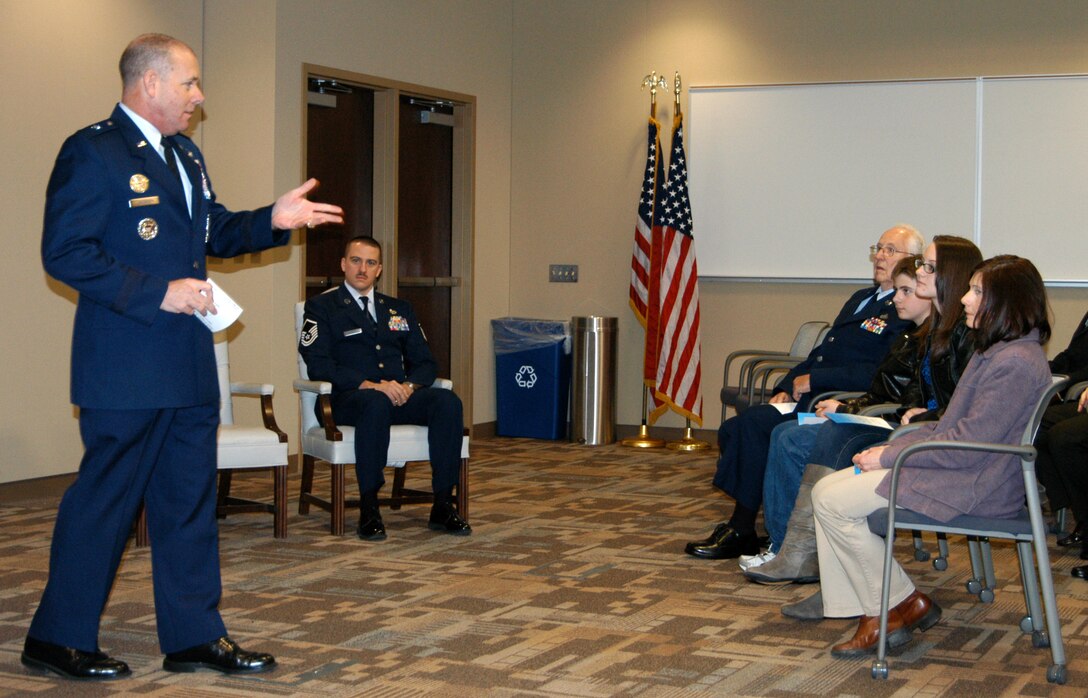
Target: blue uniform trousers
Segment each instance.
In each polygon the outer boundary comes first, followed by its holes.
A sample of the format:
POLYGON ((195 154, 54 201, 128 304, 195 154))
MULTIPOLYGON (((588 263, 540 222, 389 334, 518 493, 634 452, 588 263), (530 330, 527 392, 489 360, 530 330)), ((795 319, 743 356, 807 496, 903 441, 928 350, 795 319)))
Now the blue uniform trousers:
POLYGON ((718 436, 720 452, 713 484, 749 509, 758 510, 763 499, 763 486, 771 432, 778 425, 789 420, 796 420, 795 414, 781 414, 775 406, 762 404, 747 408, 739 415, 726 420, 719 429, 718 436))
POLYGON ((430 458, 432 469, 432 491, 438 495, 448 494, 458 482, 463 434, 463 410, 460 398, 451 390, 427 387, 416 390, 403 405, 397 406, 382 392, 372 389, 348 391, 336 397, 333 404, 334 420, 339 424, 350 424, 355 426, 356 473, 361 493, 376 491, 384 484, 384 470, 387 460, 391 425, 408 424, 427 426, 430 458))
POLYGON ((91 652, 98 649, 99 622, 141 500, 146 503, 158 634, 161 651, 168 654, 216 639, 227 633, 217 609, 221 593, 216 514, 216 433, 219 422, 218 403, 182 408, 135 410, 81 409, 79 423, 85 450, 77 478, 63 496, 57 515, 50 556, 50 576, 28 634, 39 640, 91 652))

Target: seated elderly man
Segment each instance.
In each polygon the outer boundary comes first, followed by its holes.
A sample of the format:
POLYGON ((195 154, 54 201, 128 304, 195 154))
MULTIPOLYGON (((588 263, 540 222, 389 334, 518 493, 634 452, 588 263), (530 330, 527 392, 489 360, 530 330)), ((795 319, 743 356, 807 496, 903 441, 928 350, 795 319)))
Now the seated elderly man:
MULTIPOLYGON (((909 327, 911 323, 899 319, 892 304, 893 288, 892 272, 897 262, 908 255, 921 254, 925 242, 917 230, 907 225, 897 225, 884 232, 876 245, 871 246, 874 285, 854 292, 841 309, 824 341, 778 383, 770 403, 788 403, 795 402, 803 408, 811 397, 827 390, 865 390, 869 385, 878 365, 896 339, 909 327)), ((795 418, 796 407, 782 411, 773 404, 752 406, 724 423, 719 430, 720 455, 713 484, 736 501, 730 521, 718 524, 708 539, 688 543, 684 552, 697 558, 725 559, 759 555, 759 541, 754 524, 763 498, 763 484, 771 432, 779 423, 795 418)))

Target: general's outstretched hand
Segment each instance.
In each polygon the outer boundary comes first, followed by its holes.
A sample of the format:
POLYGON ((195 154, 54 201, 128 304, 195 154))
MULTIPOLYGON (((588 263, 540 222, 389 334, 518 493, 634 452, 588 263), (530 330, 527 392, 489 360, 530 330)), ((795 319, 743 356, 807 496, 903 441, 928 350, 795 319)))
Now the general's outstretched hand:
POLYGON ((287 192, 277 199, 272 210, 272 224, 275 229, 288 230, 304 227, 310 228, 330 223, 343 223, 343 211, 341 207, 331 204, 310 201, 305 197, 320 184, 316 178, 310 178, 300 186, 287 192))

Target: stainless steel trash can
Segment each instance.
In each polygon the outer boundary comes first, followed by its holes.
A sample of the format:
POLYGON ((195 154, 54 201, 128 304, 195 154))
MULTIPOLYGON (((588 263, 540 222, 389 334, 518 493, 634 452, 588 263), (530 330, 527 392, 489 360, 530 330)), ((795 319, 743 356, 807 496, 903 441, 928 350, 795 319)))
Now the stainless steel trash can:
POLYGON ((571 327, 573 338, 572 356, 571 397, 571 442, 592 445, 603 445, 615 442, 616 400, 616 340, 618 319, 614 317, 572 317, 571 327))

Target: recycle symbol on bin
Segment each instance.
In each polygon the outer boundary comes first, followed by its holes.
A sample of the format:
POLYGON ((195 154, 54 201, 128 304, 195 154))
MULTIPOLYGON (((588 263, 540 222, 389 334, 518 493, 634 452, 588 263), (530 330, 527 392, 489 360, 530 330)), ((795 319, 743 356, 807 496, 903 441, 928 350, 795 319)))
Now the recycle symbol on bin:
POLYGON ((532 366, 523 365, 518 371, 515 377, 516 382, 520 388, 532 388, 537 381, 537 376, 532 366))

